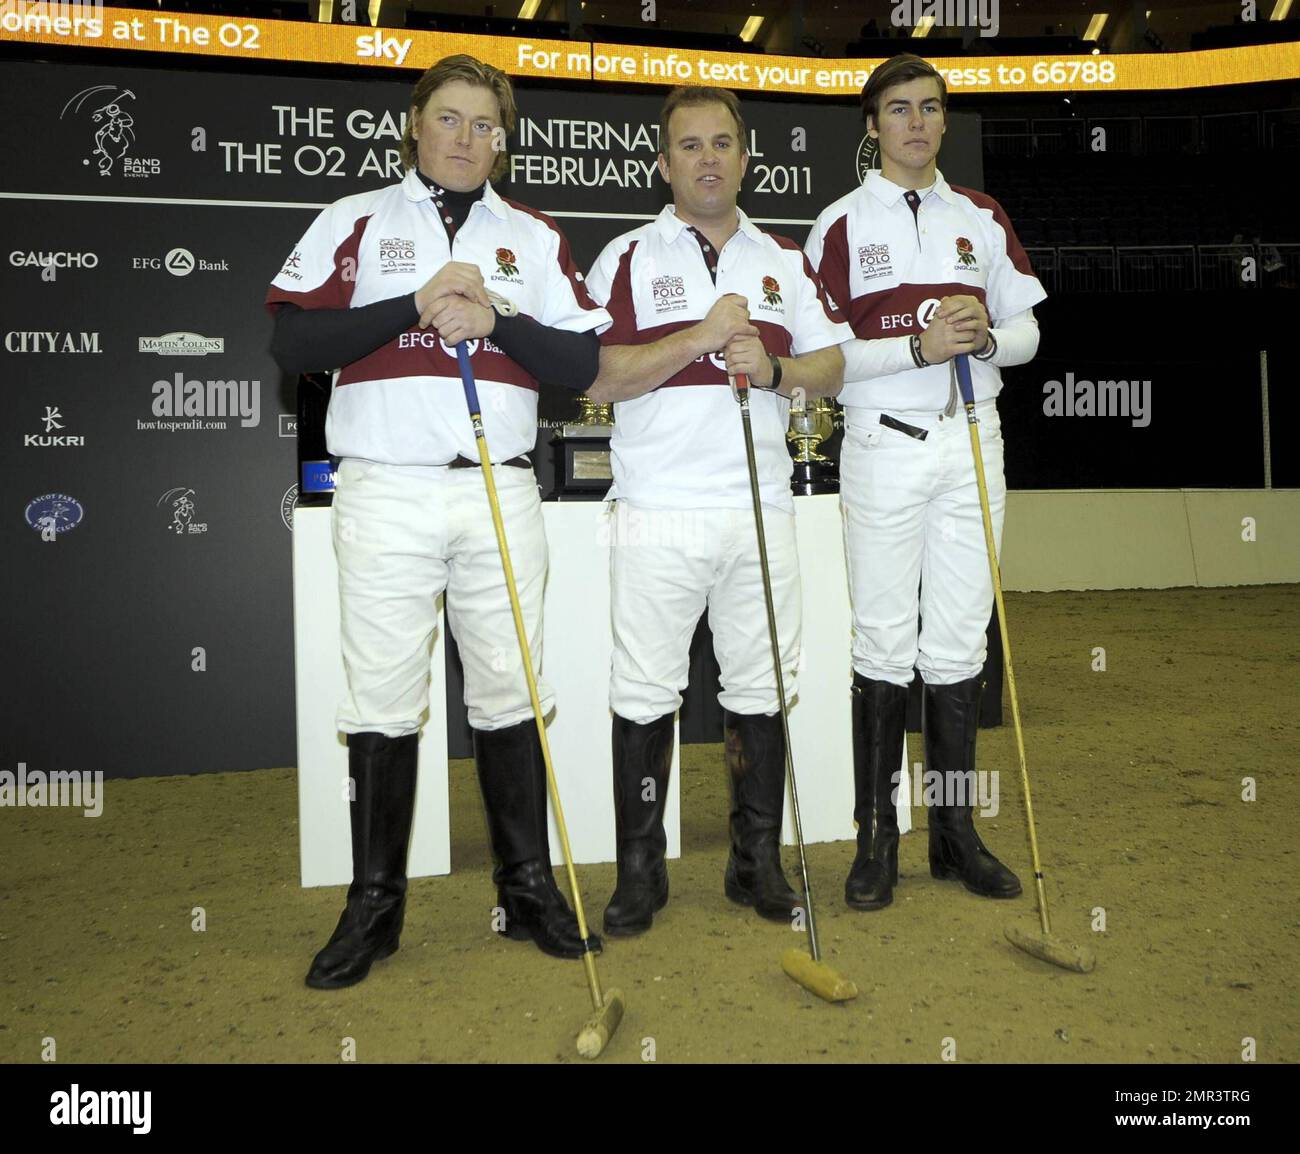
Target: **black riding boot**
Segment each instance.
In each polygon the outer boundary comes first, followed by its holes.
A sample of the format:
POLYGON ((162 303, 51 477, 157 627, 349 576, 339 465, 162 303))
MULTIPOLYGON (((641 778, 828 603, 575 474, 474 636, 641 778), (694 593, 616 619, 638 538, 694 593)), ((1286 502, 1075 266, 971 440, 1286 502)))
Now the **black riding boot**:
POLYGON ((929 856, 931 875, 937 879, 960 880, 969 891, 986 897, 1013 898, 1022 892, 1018 877, 994 857, 975 831, 971 793, 974 789, 975 751, 982 682, 978 677, 950 685, 924 685, 923 722, 927 772, 939 772, 945 801, 953 796, 960 775, 964 775, 969 804, 931 806, 929 817, 929 856))
POLYGON ((666 905, 669 894, 665 855, 667 841, 663 820, 667 797, 674 740, 674 716, 669 713, 641 726, 615 714, 612 725, 613 777, 617 847, 617 884, 604 915, 604 929, 610 936, 632 936, 650 929, 654 913, 666 905), (648 801, 645 795, 648 790, 654 791, 648 801))
POLYGON ((418 751, 418 734, 389 739, 378 733, 368 732, 348 735, 350 773, 356 794, 350 804, 353 874, 345 909, 328 944, 316 955, 305 983, 317 989, 336 989, 353 985, 366 978, 372 964, 396 952, 403 923, 407 879, 406 862, 413 815, 418 751))
POLYGON ((761 917, 788 923, 803 905, 803 898, 792 889, 781 871, 780 839, 785 783, 785 745, 781 716, 739 715, 724 711, 725 755, 731 789, 730 835, 731 848, 725 875, 725 896, 740 904, 754 907, 761 917))
POLYGON ((857 853, 845 885, 845 901, 852 909, 875 910, 890 905, 893 899, 893 885, 897 884, 899 835, 895 798, 895 777, 902 762, 908 688, 883 681, 867 679, 855 671, 851 696, 855 797, 854 819, 857 823, 857 853))
MULTIPOLYGON (((534 720, 529 720, 499 730, 473 730, 475 757, 495 862, 493 880, 498 886, 498 903, 504 911, 505 925, 496 932, 515 940, 533 940, 544 953, 563 958, 580 958, 585 951, 576 919, 556 884, 551 868, 547 823, 545 767, 534 720)), ((592 952, 600 953, 600 938, 591 934, 592 952)))

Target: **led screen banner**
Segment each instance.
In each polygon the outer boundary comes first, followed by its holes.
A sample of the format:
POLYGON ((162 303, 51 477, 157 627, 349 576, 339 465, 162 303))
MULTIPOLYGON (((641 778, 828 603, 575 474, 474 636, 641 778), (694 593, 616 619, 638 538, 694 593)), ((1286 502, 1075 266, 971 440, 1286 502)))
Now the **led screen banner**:
MULTIPOLYGON (((857 94, 879 60, 807 58, 620 45, 566 40, 525 39, 169 12, 109 8, 93 3, 47 3, 42 0, 0 0, 0 39, 36 44, 102 48, 108 50, 210 55, 235 59, 367 66, 376 69, 423 69, 445 55, 465 51, 516 76, 548 80, 674 85, 688 83, 720 85, 739 91, 808 95, 849 96, 857 94)), ((1141 53, 1106 56, 987 56, 932 59, 952 90, 978 94, 1101 91, 1171 90, 1300 78, 1300 44, 1274 44, 1177 53, 1141 53)))

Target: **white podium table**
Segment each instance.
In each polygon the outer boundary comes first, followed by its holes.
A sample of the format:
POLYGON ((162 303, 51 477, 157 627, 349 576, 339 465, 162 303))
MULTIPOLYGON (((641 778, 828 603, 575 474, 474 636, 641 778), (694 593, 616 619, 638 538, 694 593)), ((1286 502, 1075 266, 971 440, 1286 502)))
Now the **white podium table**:
MULTIPOLYGON (((609 605, 609 549, 603 502, 544 502, 549 559, 542 674, 555 691, 556 708, 548 723, 548 737, 576 862, 613 862, 615 849, 608 687, 612 644, 609 605)), ((798 693, 789 720, 805 840, 814 843, 855 837, 850 711, 851 623, 838 497, 796 497, 797 537, 802 577, 803 633, 798 693)), ((301 507, 295 511, 293 541, 301 880, 304 886, 347 884, 351 879, 346 745, 335 729, 335 711, 343 690, 336 575, 328 507, 301 507)), ((411 877, 450 872, 446 722, 445 631, 441 615, 431 659, 430 715, 421 736, 419 782, 408 872, 411 877)), ((676 743, 665 821, 669 857, 680 856, 679 757, 676 743)), ((897 804, 901 832, 910 830, 909 787, 905 750, 897 804)), ((788 796, 783 841, 794 844, 788 796)), ((559 862, 559 841, 552 817, 552 857, 559 862)))

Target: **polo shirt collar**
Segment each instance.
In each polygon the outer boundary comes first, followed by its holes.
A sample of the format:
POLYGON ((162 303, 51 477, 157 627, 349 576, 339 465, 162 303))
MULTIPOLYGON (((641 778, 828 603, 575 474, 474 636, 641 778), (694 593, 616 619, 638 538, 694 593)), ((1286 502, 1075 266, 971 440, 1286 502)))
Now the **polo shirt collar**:
MULTIPOLYGON (((902 200, 907 190, 883 177, 880 171, 872 169, 867 173, 864 186, 870 194, 887 207, 892 207, 902 200)), ((951 204, 956 202, 956 197, 940 171, 936 169, 935 182, 929 191, 951 204)))
MULTIPOLYGON (((671 244, 677 240, 683 231, 690 227, 687 222, 677 215, 674 204, 667 204, 661 211, 655 222, 655 226, 666 243, 671 244)), ((737 206, 738 230, 751 240, 760 242, 762 235, 761 231, 742 210, 737 206)))
MULTIPOLYGON (((430 200, 433 196, 432 192, 421 179, 416 169, 408 169, 401 183, 404 193, 409 200, 414 201, 430 200)), ((501 220, 506 219, 507 213, 505 203, 488 180, 480 198, 485 207, 501 220)))

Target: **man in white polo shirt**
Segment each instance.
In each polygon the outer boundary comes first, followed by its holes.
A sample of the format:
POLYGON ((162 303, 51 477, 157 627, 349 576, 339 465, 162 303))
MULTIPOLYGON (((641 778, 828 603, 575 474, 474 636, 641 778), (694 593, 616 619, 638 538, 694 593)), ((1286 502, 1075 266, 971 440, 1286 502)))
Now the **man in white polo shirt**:
POLYGON ((975 831, 968 788, 973 786, 979 698, 993 594, 969 437, 950 361, 969 353, 995 536, 999 541, 1006 498, 997 398, 1002 383, 998 368, 1031 361, 1039 341, 1032 306, 1046 297, 1002 208, 987 195, 947 184, 935 164, 945 127, 946 88, 940 73, 918 57, 901 54, 875 70, 862 92, 866 130, 879 144, 882 168, 819 215, 805 249, 858 338, 846 345, 841 491, 854 622, 852 705, 858 851, 846 883, 846 902, 867 911, 889 905, 897 878, 898 831, 893 791, 903 749, 907 688, 917 667, 924 681, 923 722, 927 773, 940 773, 946 794, 928 817, 931 876, 959 880, 978 895, 1006 898, 1021 893, 1019 879, 990 853, 975 831))
MULTIPOLYGON (((338 928, 309 970, 307 985, 325 989, 353 985, 397 948, 405 904, 407 851, 415 791, 418 731, 427 713, 430 653, 442 591, 464 665, 465 695, 496 866, 497 902, 505 916, 497 931, 563 958, 584 953, 576 922, 552 876, 548 843, 544 766, 456 356, 457 342, 468 342, 533 662, 540 669, 546 545, 535 476, 526 456, 536 439, 538 378, 583 391, 595 377, 600 349, 595 330, 610 320, 588 297, 563 236, 551 219, 497 195, 489 182, 506 172, 504 141, 516 121, 515 96, 505 74, 466 55, 442 59, 415 83, 402 149, 407 174, 399 184, 345 198, 320 213, 273 282, 266 301, 276 314, 275 356, 289 373, 337 368, 325 430, 331 455, 340 459, 333 510, 347 694, 339 710, 338 728, 348 735, 354 877, 338 928)), ((554 696, 540 684, 542 707, 549 711, 554 696)))
POLYGON ((618 885, 603 918, 607 934, 628 935, 645 931, 668 897, 663 820, 676 711, 687 683, 690 639, 706 607, 721 671, 727 765, 731 784, 731 850, 725 877, 726 896, 771 919, 788 920, 801 901, 781 872, 779 837, 784 793, 785 750, 762 589, 741 418, 727 375, 748 374, 753 428, 784 677, 793 696, 800 634, 800 597, 787 433, 790 390, 814 397, 839 388, 843 363, 837 345, 852 335, 822 291, 797 244, 761 231, 736 207, 737 192, 748 161, 745 129, 736 97, 724 89, 680 88, 669 94, 661 111, 659 168, 675 199, 655 220, 610 242, 588 276, 588 289, 614 320, 602 338, 599 376, 589 396, 616 404, 612 447, 614 531, 611 566, 614 649, 611 694, 618 857, 618 885))

